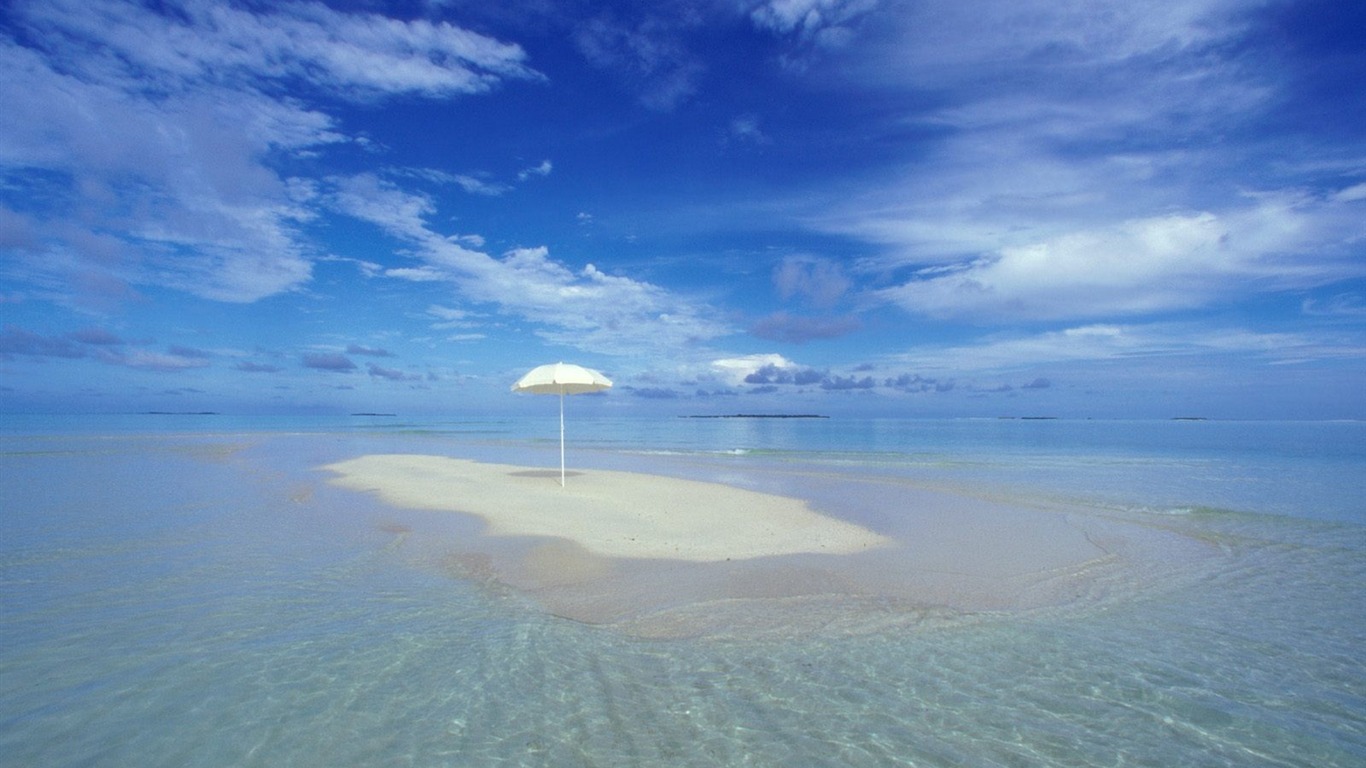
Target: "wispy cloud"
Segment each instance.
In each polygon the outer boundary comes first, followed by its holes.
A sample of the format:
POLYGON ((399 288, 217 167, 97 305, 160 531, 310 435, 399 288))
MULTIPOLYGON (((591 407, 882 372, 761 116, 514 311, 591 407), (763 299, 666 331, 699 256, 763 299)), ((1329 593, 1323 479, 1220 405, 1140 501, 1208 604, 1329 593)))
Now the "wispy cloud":
POLYGON ((852 286, 852 282, 838 263, 830 259, 807 255, 786 256, 773 273, 774 286, 782 300, 800 299, 819 309, 829 309, 838 304, 852 286))
POLYGON ((396 369, 382 367, 370 362, 367 366, 367 372, 373 378, 377 378, 397 382, 411 382, 422 381, 424 378, 422 374, 406 372, 396 369))
POLYGON ((857 318, 849 316, 821 316, 815 317, 796 315, 780 311, 764 317, 755 322, 750 328, 750 332, 757 337, 774 341, 800 344, 816 340, 832 339, 847 335, 859 329, 861 325, 857 318))
POLYGON ((708 307, 647 282, 604 272, 589 263, 577 271, 551 258, 546 247, 516 248, 498 257, 462 245, 469 241, 442 235, 428 226, 426 217, 435 211, 430 199, 404 191, 371 175, 336 180, 337 190, 333 200, 339 211, 372 223, 410 245, 421 263, 418 267, 389 269, 388 276, 423 281, 448 280, 466 300, 488 304, 535 327, 537 334, 548 341, 601 354, 634 356, 668 349, 677 354, 711 340, 735 332, 730 326, 712 318, 708 307))
POLYGON ((265 12, 198 0, 162 4, 161 12, 120 0, 21 2, 11 5, 10 20, 24 30, 26 47, 0 39, 0 67, 10 74, 0 82, 0 163, 17 193, 58 201, 45 216, 7 209, 3 229, 29 242, 13 269, 71 302, 117 302, 132 297, 135 286, 160 285, 221 302, 249 302, 296 288, 311 280, 314 250, 299 228, 315 216, 308 184, 281 173, 279 160, 345 141, 332 117, 283 92, 304 85, 329 98, 373 100, 397 93, 437 97, 484 92, 507 79, 537 79, 520 48, 448 24, 337 12, 317 3, 286 3, 265 12))
POLYGON ((109 365, 138 369, 168 372, 207 367, 211 365, 211 354, 202 350, 172 344, 165 352, 128 344, 122 339, 102 329, 89 328, 62 335, 47 335, 10 325, 0 331, 0 360, 20 358, 37 359, 47 358, 86 359, 109 365))
POLYGON ((877 7, 879 0, 763 0, 750 3, 749 17, 758 28, 795 39, 797 44, 780 57, 781 62, 790 67, 805 67, 811 63, 808 50, 813 48, 817 50, 838 48, 850 44, 855 34, 854 29, 865 15, 877 7))
POLYGON ((443 182, 457 185, 467 193, 495 197, 502 195, 512 189, 509 185, 494 181, 478 176, 467 174, 452 174, 435 171, 429 172, 429 177, 443 182))
POLYGON ((346 349, 346 354, 375 357, 394 357, 393 353, 383 348, 369 347, 357 344, 349 344, 346 349))
POLYGON ((301 357, 302 364, 305 368, 338 373, 351 373, 359 368, 351 359, 342 354, 330 352, 317 352, 315 353, 306 353, 301 357))
POLYGON ((522 170, 518 175, 519 181, 524 181, 531 177, 536 176, 542 177, 549 176, 553 169, 553 164, 548 158, 539 164, 522 170))
POLYGON ((1173 214, 1120 222, 1104 228, 1074 231, 1037 242, 1003 247, 994 253, 958 263, 919 269, 911 279, 878 293, 912 313, 940 317, 962 316, 1061 319, 1132 315, 1203 306, 1215 300, 1254 292, 1312 287, 1366 274, 1366 269, 1342 245, 1355 235, 1350 231, 1366 210, 1350 211, 1339 204, 1301 195, 1267 195, 1254 199, 1250 205, 1218 215, 1208 212, 1173 214))
POLYGON ((154 13, 140 5, 120 0, 47 0, 20 3, 22 16, 34 29, 51 37, 55 49, 80 53, 70 61, 75 70, 168 90, 227 79, 258 87, 286 77, 300 79, 344 98, 365 98, 396 93, 414 93, 431 96, 484 92, 506 78, 532 79, 542 77, 526 65, 522 48, 444 23, 432 23, 421 19, 405 21, 374 14, 347 14, 315 2, 286 2, 260 12, 204 0, 183 0, 169 4, 176 13, 154 13), (81 49, 87 41, 99 41, 104 53, 94 56, 81 49))
MULTIPOLYGON (((834 78, 849 88, 904 94, 904 108, 888 110, 876 131, 924 138, 902 144, 914 152, 869 173, 859 192, 832 198, 808 189, 788 209, 816 230, 854 237, 872 247, 859 276, 881 285, 873 294, 917 315, 999 321, 1141 315, 1267 292, 1314 288, 1364 273, 1352 249, 1366 237, 1359 164, 1342 152, 1340 184, 1323 190, 1323 167, 1313 175, 1298 171, 1329 154, 1298 137, 1278 142, 1261 129, 1290 89, 1282 69, 1246 37, 1263 4, 1230 0, 1131 3, 1099 14, 1092 5, 1029 1, 966 4, 932 0, 872 8, 861 46, 840 53, 834 78)), ((775 30, 796 30, 810 14, 838 4, 795 0, 756 9, 775 30)))
POLYGON ((1135 325, 1103 324, 1079 326, 1027 335, 1001 334, 963 345, 921 346, 887 358, 886 365, 937 374, 1005 373, 1051 366, 1093 363, 1132 363, 1145 360, 1211 359, 1249 358, 1266 364, 1366 358, 1366 341, 1351 336, 1337 337, 1305 332, 1262 332, 1233 327, 1213 328, 1186 323, 1151 323, 1135 325))
POLYGON ((762 131, 760 117, 752 113, 739 116, 730 121, 727 140, 742 144, 760 146, 771 144, 773 140, 762 131))
POLYGON ((697 83, 705 69, 700 59, 688 49, 681 32, 694 23, 685 15, 647 14, 636 20, 620 19, 605 13, 578 26, 573 38, 579 50, 590 63, 612 74, 649 109, 667 113, 692 96, 697 90, 697 83))

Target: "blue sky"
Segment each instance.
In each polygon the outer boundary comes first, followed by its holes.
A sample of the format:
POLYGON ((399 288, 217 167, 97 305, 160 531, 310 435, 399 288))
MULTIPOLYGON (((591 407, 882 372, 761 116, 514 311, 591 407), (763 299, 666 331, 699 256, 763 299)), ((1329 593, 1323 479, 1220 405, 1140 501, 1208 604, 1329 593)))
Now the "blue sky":
POLYGON ((610 395, 581 398, 597 413, 821 412, 833 415, 1296 418, 1366 418, 1366 10, 1358 3, 1231 0, 917 0, 705 0, 626 3, 535 0, 304 3, 80 0, 14 0, 0 8, 0 412, 210 410, 238 413, 387 411, 465 416, 533 408, 507 389, 530 366, 563 359, 593 366, 617 381, 610 395))

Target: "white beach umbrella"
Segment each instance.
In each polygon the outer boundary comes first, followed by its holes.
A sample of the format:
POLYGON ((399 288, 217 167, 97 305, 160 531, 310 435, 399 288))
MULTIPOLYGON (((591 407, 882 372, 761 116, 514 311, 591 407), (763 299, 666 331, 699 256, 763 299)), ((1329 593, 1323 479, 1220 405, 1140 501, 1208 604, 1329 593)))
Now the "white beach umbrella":
POLYGON ((564 432, 564 394, 580 394, 605 390, 612 386, 612 382, 597 371, 576 365, 562 362, 538 366, 527 373, 510 388, 514 392, 527 392, 535 394, 556 394, 560 396, 560 438, 561 486, 565 485, 564 432))

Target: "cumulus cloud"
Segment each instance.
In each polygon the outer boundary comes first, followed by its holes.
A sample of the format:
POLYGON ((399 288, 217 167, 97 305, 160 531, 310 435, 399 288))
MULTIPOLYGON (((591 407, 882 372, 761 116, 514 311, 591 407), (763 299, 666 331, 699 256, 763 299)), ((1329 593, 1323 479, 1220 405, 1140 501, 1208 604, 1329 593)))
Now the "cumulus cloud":
POLYGON ((873 376, 867 375, 861 377, 851 376, 827 375, 821 382, 821 389, 832 391, 870 390, 877 386, 873 376))
POLYGON ((751 373, 744 378, 743 382, 747 384, 764 385, 788 384, 801 385, 821 384, 825 377, 824 373, 815 369, 790 366, 766 365, 751 373))
POLYGON ((796 364, 779 354, 758 354, 745 356, 722 358, 711 361, 710 367, 713 372, 725 381, 733 385, 738 385, 745 382, 748 377, 763 369, 773 368, 780 369, 794 368, 796 364))
POLYGON ((888 388, 904 392, 913 393, 944 392, 952 391, 956 385, 952 380, 945 380, 923 377, 917 374, 904 373, 897 376, 885 379, 883 383, 888 388))

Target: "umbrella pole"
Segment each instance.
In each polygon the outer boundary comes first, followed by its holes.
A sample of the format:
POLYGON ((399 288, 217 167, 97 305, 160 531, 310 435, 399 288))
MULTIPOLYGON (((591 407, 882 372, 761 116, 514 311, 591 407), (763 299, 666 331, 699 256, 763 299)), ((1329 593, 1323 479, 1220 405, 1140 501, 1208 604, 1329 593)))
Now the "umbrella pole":
POLYGON ((564 393, 561 389, 559 400, 560 398, 560 448, 561 470, 561 486, 565 488, 565 459, 564 436, 564 393))

